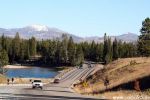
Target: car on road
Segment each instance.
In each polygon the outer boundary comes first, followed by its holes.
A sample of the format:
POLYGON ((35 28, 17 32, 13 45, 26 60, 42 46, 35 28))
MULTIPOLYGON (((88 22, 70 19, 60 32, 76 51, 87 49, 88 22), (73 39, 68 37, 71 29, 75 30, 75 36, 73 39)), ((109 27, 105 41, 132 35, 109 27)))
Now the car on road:
POLYGON ((43 84, 41 80, 33 80, 32 84, 32 88, 39 88, 43 89, 43 84))
POLYGON ((55 78, 57 79, 54 79, 53 83, 59 83, 60 82, 60 78, 55 78))

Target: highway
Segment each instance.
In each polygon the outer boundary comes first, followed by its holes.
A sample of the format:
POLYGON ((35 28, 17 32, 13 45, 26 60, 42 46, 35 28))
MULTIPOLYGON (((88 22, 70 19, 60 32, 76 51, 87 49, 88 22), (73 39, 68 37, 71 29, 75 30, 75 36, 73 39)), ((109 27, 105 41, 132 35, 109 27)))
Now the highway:
POLYGON ((43 90, 39 89, 32 89, 32 85, 30 84, 26 85, 28 84, 22 85, 18 85, 0 86, 0 99, 13 100, 100 100, 100 97, 90 96, 82 95, 75 92, 71 89, 71 87, 72 85, 80 80, 82 80, 89 76, 90 75, 94 73, 98 70, 103 68, 103 66, 102 65, 98 66, 94 66, 89 68, 87 65, 84 65, 83 68, 74 68, 71 70, 67 72, 63 72, 56 76, 58 79, 58 77, 60 78, 60 82, 58 84, 54 84, 54 83, 44 85, 43 90))

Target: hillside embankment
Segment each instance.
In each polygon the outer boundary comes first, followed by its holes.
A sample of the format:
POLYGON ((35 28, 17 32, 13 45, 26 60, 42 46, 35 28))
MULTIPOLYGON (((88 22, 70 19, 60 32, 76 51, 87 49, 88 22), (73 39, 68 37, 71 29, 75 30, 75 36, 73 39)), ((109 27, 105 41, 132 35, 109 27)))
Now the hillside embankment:
POLYGON ((75 85, 74 90, 79 93, 84 94, 100 95, 108 97, 117 96, 122 95, 120 96, 135 95, 148 95, 146 94, 150 95, 150 85, 147 83, 150 83, 150 58, 148 57, 138 57, 136 58, 129 58, 119 59, 110 63, 111 64, 106 65, 103 70, 100 70, 93 75, 89 77, 80 83, 75 85))

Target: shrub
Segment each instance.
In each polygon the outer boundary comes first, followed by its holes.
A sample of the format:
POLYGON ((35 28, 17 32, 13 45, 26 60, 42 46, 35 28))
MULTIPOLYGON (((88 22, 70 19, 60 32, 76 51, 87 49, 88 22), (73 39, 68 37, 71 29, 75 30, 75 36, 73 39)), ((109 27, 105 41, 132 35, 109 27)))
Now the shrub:
POLYGON ((136 65, 138 63, 134 60, 131 60, 130 63, 130 65, 136 65))

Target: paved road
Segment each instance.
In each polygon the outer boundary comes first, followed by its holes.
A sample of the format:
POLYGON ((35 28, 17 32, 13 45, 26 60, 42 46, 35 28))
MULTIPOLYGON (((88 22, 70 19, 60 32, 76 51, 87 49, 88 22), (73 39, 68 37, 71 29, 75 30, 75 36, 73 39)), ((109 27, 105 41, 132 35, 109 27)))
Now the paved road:
POLYGON ((65 74, 61 75, 61 79, 59 84, 46 84, 43 89, 44 90, 36 89, 32 89, 30 84, 22 86, 21 85, 19 86, 0 86, 0 99, 15 100, 49 100, 96 100, 101 98, 99 97, 87 96, 76 93, 70 88, 74 82, 75 83, 79 81, 78 80, 86 78, 88 75, 92 74, 103 67, 104 66, 94 67, 88 68, 85 64, 85 67, 81 69, 75 68, 68 72, 65 72, 65 74))

